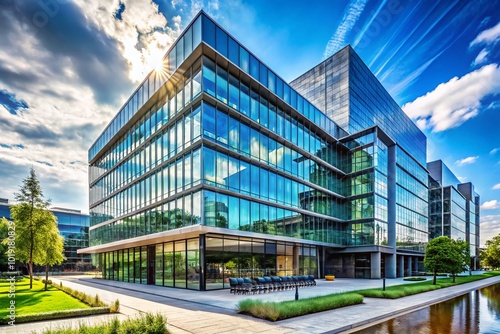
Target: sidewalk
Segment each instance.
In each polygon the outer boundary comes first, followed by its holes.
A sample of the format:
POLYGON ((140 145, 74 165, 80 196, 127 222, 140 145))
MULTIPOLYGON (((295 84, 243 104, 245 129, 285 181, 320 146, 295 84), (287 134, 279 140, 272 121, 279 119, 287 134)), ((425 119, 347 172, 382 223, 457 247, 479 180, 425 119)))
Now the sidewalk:
MULTIPOLYGON (((394 300, 366 298, 362 304, 290 319, 273 323, 237 314, 235 305, 240 299, 251 298, 278 301, 294 299, 295 290, 249 296, 245 295, 234 295, 225 290, 201 292, 95 279, 84 277, 52 277, 53 281, 91 294, 98 294, 105 301, 110 302, 118 298, 121 306, 121 314, 84 318, 86 323, 96 322, 113 317, 123 318, 135 315, 139 312, 159 312, 168 316, 168 330, 173 334, 196 333, 300 333, 337 333, 422 308, 486 286, 500 282, 500 276, 394 300)), ((383 280, 337 279, 333 282, 318 280, 318 287, 299 289, 300 298, 380 286, 383 280)), ((54 328, 63 324, 78 325, 78 319, 70 319, 17 325, 13 327, 0 327, 0 333, 29 333, 34 330, 40 331, 45 328, 54 328)), ((386 281, 387 286, 408 283, 399 278, 386 281)))

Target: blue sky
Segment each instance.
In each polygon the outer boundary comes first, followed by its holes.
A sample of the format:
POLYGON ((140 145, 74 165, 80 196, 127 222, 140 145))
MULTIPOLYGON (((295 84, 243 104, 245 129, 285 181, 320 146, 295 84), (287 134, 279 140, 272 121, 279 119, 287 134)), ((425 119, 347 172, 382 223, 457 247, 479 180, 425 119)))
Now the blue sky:
POLYGON ((500 232, 500 67, 500 1, 428 1, 362 0, 316 1, 306 5, 295 1, 164 0, 55 0, 29 1, 0 0, 0 127, 0 197, 11 198, 32 165, 38 172, 47 197, 57 206, 88 210, 87 167, 87 149, 139 83, 201 7, 287 81, 291 81, 349 42, 399 104, 428 137, 428 160, 442 159, 462 182, 473 181, 482 201, 482 242, 500 232))

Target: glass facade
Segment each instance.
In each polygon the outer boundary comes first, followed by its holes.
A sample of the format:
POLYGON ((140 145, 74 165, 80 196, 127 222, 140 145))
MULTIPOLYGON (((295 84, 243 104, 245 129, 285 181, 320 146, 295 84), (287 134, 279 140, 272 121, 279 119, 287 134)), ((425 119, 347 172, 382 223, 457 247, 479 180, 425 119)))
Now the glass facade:
POLYGON ((420 165, 425 166, 426 162, 426 137, 402 110, 352 48, 348 45, 337 53, 291 82, 291 86, 315 105, 325 112, 328 117, 352 134, 377 125, 391 137, 413 157, 420 165))
MULTIPOLYGON (((165 73, 151 73, 106 129, 89 151, 90 211, 90 247, 83 251, 95 254, 94 258, 105 279, 201 290, 228 288, 228 278, 301 274, 324 275, 326 252, 352 249, 361 255, 340 265, 353 267, 346 276, 380 277, 380 264, 395 277, 396 265, 385 257, 400 251, 421 252, 427 240, 427 171, 422 165, 422 146, 425 160, 425 137, 409 125, 410 119, 403 119, 396 139, 390 122, 387 127, 363 121, 344 129, 331 119, 331 110, 300 94, 246 49, 202 12, 191 23, 165 56, 165 73), (368 252, 358 249, 376 249, 378 259, 368 252)), ((388 107, 392 113, 395 104, 384 90, 377 112, 357 108, 356 103, 348 104, 348 118, 380 118, 388 107)), ((351 78, 349 71, 340 70, 352 87, 346 96, 353 96, 362 88, 357 81, 363 79, 365 69, 361 66, 358 75, 351 78)), ((372 99, 375 104, 381 85, 373 82, 367 92, 351 99, 372 99)), ((337 87, 328 79, 327 87, 337 87)))
POLYGON ((429 179, 429 226, 430 238, 441 236, 447 236, 453 239, 467 241, 470 247, 471 268, 476 269, 480 268, 479 259, 479 248, 480 236, 479 232, 480 212, 480 197, 474 190, 472 183, 461 183, 458 179, 441 160, 427 163, 430 174, 429 179))

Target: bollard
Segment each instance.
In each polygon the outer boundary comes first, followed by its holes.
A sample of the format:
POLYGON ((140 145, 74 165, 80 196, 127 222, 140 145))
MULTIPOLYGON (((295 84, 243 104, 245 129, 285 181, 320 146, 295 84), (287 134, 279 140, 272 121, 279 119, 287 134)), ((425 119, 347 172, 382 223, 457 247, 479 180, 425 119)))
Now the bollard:
POLYGON ((386 289, 386 280, 387 279, 383 278, 383 291, 387 290, 386 289))
POLYGON ((295 300, 298 300, 299 298, 298 290, 298 286, 296 285, 295 300))

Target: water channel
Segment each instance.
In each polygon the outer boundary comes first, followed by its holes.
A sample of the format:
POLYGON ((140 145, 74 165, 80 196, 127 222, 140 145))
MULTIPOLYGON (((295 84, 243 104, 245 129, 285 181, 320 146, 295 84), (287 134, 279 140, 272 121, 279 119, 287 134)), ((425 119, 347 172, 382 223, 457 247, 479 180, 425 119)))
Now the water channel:
POLYGON ((355 333, 376 334, 404 334, 408 333, 437 334, 453 334, 460 333, 471 334, 482 333, 487 334, 500 333, 500 283, 474 291, 469 293, 396 318, 362 330, 355 333))

